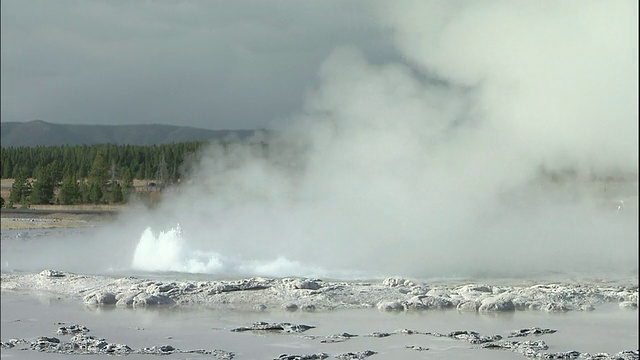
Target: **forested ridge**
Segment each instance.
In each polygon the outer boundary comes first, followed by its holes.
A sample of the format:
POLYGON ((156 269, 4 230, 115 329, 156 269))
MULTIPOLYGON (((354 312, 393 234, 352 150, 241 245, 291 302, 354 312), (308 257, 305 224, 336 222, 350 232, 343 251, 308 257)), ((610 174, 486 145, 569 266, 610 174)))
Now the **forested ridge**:
POLYGON ((2 164, 1 175, 2 179, 17 178, 21 172, 25 177, 35 177, 36 172, 39 167, 49 167, 51 171, 60 178, 65 176, 73 175, 80 179, 88 176, 90 169, 99 152, 109 165, 115 164, 116 170, 123 174, 127 171, 136 179, 155 179, 155 172, 163 157, 170 172, 171 180, 179 178, 179 168, 183 161, 191 154, 195 153, 205 142, 184 142, 175 144, 144 146, 104 144, 106 145, 48 146, 26 147, 2 147, 0 157, 2 164))
POLYGON ((42 204, 119 203, 126 202, 128 196, 132 191, 133 179, 153 179, 160 188, 180 180, 188 162, 192 161, 196 152, 208 142, 195 141, 180 143, 146 146, 105 144, 99 145, 16 147, 1 147, 1 175, 3 179, 15 179, 9 199, 3 199, 3 204, 27 206, 31 204, 42 204))

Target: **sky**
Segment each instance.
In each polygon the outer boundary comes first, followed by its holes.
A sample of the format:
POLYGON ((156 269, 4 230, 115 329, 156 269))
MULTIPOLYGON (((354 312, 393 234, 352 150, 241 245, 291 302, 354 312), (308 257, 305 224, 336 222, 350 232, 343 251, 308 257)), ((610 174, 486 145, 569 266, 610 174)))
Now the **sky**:
POLYGON ((58 123, 87 124, 168 124, 217 129, 250 129, 272 127, 302 109, 305 97, 318 83, 318 69, 337 46, 356 46, 374 61, 386 61, 398 56, 392 45, 390 32, 375 19, 374 8, 363 1, 276 1, 73 1, 3 0, 1 4, 1 121, 23 121, 38 119, 58 123))

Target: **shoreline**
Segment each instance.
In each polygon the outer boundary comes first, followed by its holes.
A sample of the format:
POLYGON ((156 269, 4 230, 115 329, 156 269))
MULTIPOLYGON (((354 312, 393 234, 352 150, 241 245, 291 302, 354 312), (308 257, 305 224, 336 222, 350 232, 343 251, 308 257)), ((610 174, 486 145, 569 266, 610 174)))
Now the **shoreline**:
POLYGON ((3 338, 1 342, 3 355, 22 357, 27 350, 29 358, 47 358, 54 354, 61 359, 76 359, 78 354, 90 359, 112 355, 167 355, 171 358, 208 359, 369 359, 404 359, 408 360, 470 358, 481 360, 545 358, 549 359, 638 360, 636 312, 606 308, 601 315, 578 312, 554 316, 529 315, 525 312, 509 315, 478 316, 442 311, 433 311, 423 316, 415 314, 390 314, 371 309, 292 313, 285 310, 222 311, 194 309, 187 311, 121 311, 82 307, 60 297, 29 298, 23 295, 3 293, 3 338), (187 318, 190 326, 183 326, 187 318))
POLYGON ((590 312, 605 304, 615 304, 622 309, 638 309, 638 283, 614 284, 586 281, 574 283, 553 281, 537 281, 504 285, 480 283, 469 281, 441 284, 416 282, 403 278, 387 278, 381 281, 364 282, 360 281, 338 281, 293 277, 278 278, 268 277, 254 277, 235 280, 193 280, 157 279, 129 276, 124 277, 100 275, 89 275, 49 269, 36 273, 0 272, 0 291, 36 292, 51 293, 81 302, 88 306, 130 308, 199 306, 227 309, 279 308, 288 311, 316 311, 342 309, 375 308, 387 312, 419 312, 431 310, 456 310, 460 312, 485 313, 530 311, 548 313, 576 311, 590 312))
POLYGON ((52 206, 47 208, 12 209, 4 208, 0 209, 0 226, 2 230, 44 229, 57 228, 70 228, 90 226, 105 221, 113 219, 119 214, 122 208, 115 209, 111 208, 99 209, 52 206))

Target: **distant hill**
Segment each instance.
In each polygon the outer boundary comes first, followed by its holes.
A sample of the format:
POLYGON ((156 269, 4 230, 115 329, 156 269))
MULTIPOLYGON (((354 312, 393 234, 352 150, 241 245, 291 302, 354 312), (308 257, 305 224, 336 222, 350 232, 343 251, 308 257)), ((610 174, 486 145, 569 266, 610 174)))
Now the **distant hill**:
POLYGON ((1 147, 76 145, 116 144, 121 145, 140 145, 145 146, 193 141, 228 140, 243 140, 251 137, 257 132, 253 130, 211 130, 198 128, 156 124, 148 125, 82 125, 49 123, 41 120, 36 120, 28 122, 0 122, 1 147))

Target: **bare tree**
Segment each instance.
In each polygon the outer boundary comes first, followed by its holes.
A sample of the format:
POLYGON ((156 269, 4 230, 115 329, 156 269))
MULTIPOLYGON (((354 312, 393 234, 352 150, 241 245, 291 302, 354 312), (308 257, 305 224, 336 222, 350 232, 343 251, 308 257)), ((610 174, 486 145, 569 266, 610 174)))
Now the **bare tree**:
POLYGON ((111 189, 113 189, 113 187, 115 184, 116 180, 119 176, 119 174, 116 167, 116 162, 114 158, 112 161, 110 172, 109 170, 111 176, 110 185, 111 189))
POLYGON ((165 160, 165 157, 163 153, 158 168, 156 172, 156 178, 158 181, 160 188, 163 189, 166 184, 165 183, 168 179, 168 166, 165 160))

